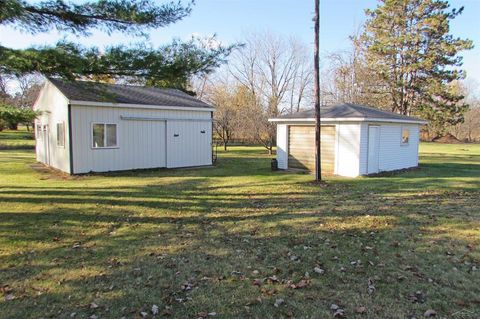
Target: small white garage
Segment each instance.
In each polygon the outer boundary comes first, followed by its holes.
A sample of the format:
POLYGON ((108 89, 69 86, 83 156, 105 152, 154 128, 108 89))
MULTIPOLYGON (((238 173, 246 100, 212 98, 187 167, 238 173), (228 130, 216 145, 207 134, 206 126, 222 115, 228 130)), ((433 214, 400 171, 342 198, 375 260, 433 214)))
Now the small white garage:
POLYGON ((213 107, 179 90, 127 85, 108 84, 83 81, 66 81, 52 78, 47 80, 34 105, 34 109, 42 113, 35 122, 36 134, 36 153, 38 161, 67 173, 72 174, 154 168, 174 168, 212 165, 212 129, 213 107))
MULTIPOLYGON (((419 119, 364 106, 351 104, 342 104, 322 107, 321 112, 321 161, 322 173, 342 176, 353 177, 414 167, 418 166, 419 128, 427 122, 419 119)), ((300 169, 313 171, 315 167, 315 121, 314 110, 307 110, 269 120, 277 124, 277 161, 280 169, 300 169)))

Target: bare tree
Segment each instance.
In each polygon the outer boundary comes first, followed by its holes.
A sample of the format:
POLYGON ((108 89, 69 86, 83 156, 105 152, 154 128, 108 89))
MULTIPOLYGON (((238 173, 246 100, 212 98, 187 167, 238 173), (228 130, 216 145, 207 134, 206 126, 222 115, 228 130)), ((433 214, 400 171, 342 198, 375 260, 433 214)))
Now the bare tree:
POLYGON ((290 92, 290 113, 299 112, 303 105, 311 105, 313 100, 312 91, 312 86, 314 82, 312 61, 309 54, 306 54, 310 51, 303 43, 297 43, 297 65, 292 81, 290 92))
POLYGON ((18 89, 14 97, 14 103, 17 107, 28 108, 32 108, 39 93, 41 88, 42 79, 37 75, 22 75, 24 76, 19 76, 14 79, 17 83, 18 89))
POLYGON ((233 100, 233 94, 226 85, 218 85, 210 89, 208 101, 216 107, 216 112, 214 112, 214 127, 215 133, 222 141, 225 152, 229 143, 232 140, 234 133, 238 115, 236 106, 233 100))
POLYGON ((370 69, 366 62, 361 49, 357 43, 357 36, 351 36, 351 49, 346 51, 341 51, 328 54, 325 58, 328 66, 322 75, 323 81, 322 94, 329 103, 346 103, 361 104, 384 109, 390 109, 382 82, 378 77, 375 71, 370 69))
POLYGON ((286 38, 270 33, 249 34, 244 42, 244 46, 235 52, 229 65, 229 71, 235 80, 249 90, 254 97, 255 103, 259 103, 255 108, 264 114, 254 117, 262 123, 257 123, 255 130, 261 129, 264 131, 256 133, 257 141, 266 147, 270 154, 275 143, 275 125, 268 122, 268 118, 277 117, 282 111, 293 110, 293 105, 297 105, 299 109, 308 87, 310 74, 305 58, 304 47, 297 38, 286 38))
POLYGON ((8 79, 6 76, 2 75, 0 75, 0 103, 6 103, 6 102, 10 97, 8 93, 8 88, 7 90, 8 84, 8 79))

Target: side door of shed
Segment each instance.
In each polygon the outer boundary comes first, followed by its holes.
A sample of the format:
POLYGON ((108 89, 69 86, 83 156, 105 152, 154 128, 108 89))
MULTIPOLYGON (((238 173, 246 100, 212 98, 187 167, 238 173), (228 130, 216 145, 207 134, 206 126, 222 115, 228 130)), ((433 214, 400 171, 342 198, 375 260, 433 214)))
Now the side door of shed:
POLYGON ((167 168, 181 167, 204 166, 212 164, 212 125, 211 121, 190 120, 171 120, 167 122, 167 168))
MULTIPOLYGON (((310 171, 315 171, 315 126, 305 126, 295 125, 289 127, 288 167, 291 168, 306 169, 310 171)), ((321 126, 321 163, 322 173, 329 174, 334 174, 335 152, 335 126, 321 126)))

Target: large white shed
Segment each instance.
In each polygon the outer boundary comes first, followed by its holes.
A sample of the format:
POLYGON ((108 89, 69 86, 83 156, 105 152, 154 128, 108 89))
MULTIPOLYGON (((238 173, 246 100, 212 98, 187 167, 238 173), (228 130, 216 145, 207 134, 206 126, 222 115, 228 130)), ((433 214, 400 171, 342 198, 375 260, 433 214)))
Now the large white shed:
POLYGON ((36 155, 38 161, 70 174, 154 168, 170 168, 212 165, 212 129, 213 107, 179 90, 127 85, 106 84, 84 81, 67 81, 56 79, 48 79, 41 91, 33 107, 42 113, 35 122, 36 134, 36 155))
MULTIPOLYGON (((398 114, 360 105, 346 104, 321 107, 321 165, 323 173, 351 177, 414 167, 418 166, 418 154, 420 126, 427 123, 423 120, 398 114)), ((277 124, 277 161, 280 169, 303 169, 312 171, 315 167, 315 123, 314 110, 308 110, 269 119, 277 124)))

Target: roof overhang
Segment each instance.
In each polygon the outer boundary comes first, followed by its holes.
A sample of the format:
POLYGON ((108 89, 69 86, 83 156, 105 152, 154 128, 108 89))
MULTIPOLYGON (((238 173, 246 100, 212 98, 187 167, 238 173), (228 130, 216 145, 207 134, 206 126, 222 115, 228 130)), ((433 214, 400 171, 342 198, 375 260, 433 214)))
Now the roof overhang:
MULTIPOLYGON (((414 124, 423 125, 428 123, 427 121, 414 119, 404 119, 372 118, 362 118, 321 118, 321 123, 344 122, 374 122, 393 123, 397 123, 414 124)), ((284 123, 290 123, 305 122, 313 124, 315 123, 315 118, 272 118, 268 119, 269 122, 284 123)))
POLYGON ((216 110, 212 107, 194 107, 172 106, 146 105, 147 104, 134 104, 120 103, 102 102, 86 101, 76 100, 70 100, 69 103, 73 106, 80 106, 103 107, 127 108, 151 109, 166 110, 174 110, 197 111, 202 111, 211 112, 216 110))

